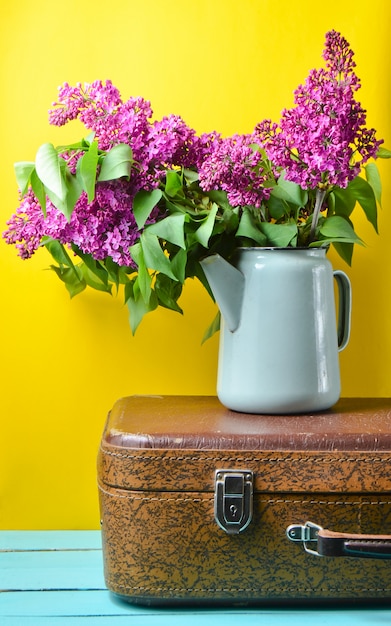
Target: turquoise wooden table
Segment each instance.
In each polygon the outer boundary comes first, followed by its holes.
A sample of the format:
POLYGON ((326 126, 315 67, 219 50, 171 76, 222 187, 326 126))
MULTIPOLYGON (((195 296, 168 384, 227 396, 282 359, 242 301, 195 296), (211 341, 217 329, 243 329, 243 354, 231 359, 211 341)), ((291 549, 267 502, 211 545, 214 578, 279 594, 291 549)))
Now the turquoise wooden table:
POLYGON ((239 623, 244 626, 264 625, 269 626, 362 626, 366 625, 381 626, 391 625, 391 608, 378 607, 313 609, 296 608, 292 609, 285 608, 196 609, 152 608, 133 606, 117 599, 106 590, 102 572, 102 557, 99 531, 1 531, 0 539, 0 626, 89 626, 122 626, 129 625, 156 626, 193 626, 200 624, 212 624, 216 626, 235 626, 239 623))

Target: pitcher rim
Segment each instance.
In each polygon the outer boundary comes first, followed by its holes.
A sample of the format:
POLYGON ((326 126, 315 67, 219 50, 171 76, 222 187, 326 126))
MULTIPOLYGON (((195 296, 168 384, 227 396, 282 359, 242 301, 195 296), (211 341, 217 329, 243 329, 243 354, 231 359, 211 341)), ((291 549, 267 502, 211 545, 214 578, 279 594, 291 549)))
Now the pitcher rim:
POLYGON ((270 246, 240 246, 236 249, 239 251, 265 250, 282 251, 307 251, 311 252, 320 251, 325 251, 327 252, 330 247, 329 243, 321 246, 308 247, 302 246, 298 247, 286 246, 288 247, 270 246))

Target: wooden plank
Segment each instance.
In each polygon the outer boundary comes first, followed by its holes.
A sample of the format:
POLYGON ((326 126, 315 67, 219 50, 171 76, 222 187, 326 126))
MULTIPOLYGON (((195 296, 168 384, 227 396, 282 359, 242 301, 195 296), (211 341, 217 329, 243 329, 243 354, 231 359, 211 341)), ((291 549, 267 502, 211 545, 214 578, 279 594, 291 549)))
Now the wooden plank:
MULTIPOLYGON (((167 615, 173 618, 179 616, 183 620, 186 615, 186 626, 190 626, 193 617, 200 620, 204 617, 213 615, 214 626, 219 624, 218 616, 223 616, 228 620, 232 615, 237 621, 248 624, 248 618, 268 616, 268 620, 283 616, 289 626, 304 624, 320 626, 322 618, 325 624, 336 626, 339 614, 344 617, 344 626, 364 624, 391 624, 391 609, 364 608, 359 610, 343 608, 339 610, 333 609, 327 610, 307 609, 299 608, 295 609, 267 608, 261 609, 242 608, 210 609, 145 607, 131 604, 118 599, 107 591, 53 591, 51 592, 7 592, 0 594, 0 616, 9 618, 13 617, 20 619, 19 624, 26 624, 27 617, 36 618, 49 617, 53 618, 66 617, 98 617, 109 616, 114 617, 131 616, 143 618, 142 623, 150 623, 143 621, 147 618, 156 619, 152 623, 163 624, 161 617, 167 615), (309 618, 306 622, 305 615, 309 618)), ((5 624, 1 618, 0 623, 5 624)))
POLYGON ((50 551, 14 552, 6 552, 0 553, 0 589, 7 590, 20 590, 24 591, 35 590, 70 589, 105 589, 103 571, 102 554, 100 550, 67 550, 63 551, 54 550, 50 551))
POLYGON ((348 609, 332 610, 266 608, 254 609, 239 608, 213 609, 154 608, 142 607, 121 601, 105 589, 99 531, 50 531, 6 532, 2 531, 0 537, 0 587, 15 590, 0 592, 0 626, 112 626, 131 623, 147 626, 197 626, 213 622, 215 626, 237 626, 238 622, 251 626, 257 626, 261 623, 267 626, 342 626, 377 626, 391 623, 391 610, 374 606, 357 610, 348 609))
POLYGON ((2 626, 69 626, 82 625, 110 626, 133 623, 147 626, 197 626, 213 622, 214 626, 235 626, 239 623, 254 626, 261 624, 268 626, 323 626, 377 626, 390 623, 391 611, 378 609, 349 610, 345 609, 337 610, 269 609, 218 609, 214 610, 176 609, 157 609, 133 606, 126 603, 112 602, 108 593, 98 592, 52 592, 44 593, 33 592, 27 593, 0 594, 0 622, 2 626), (1 602, 4 596, 13 596, 12 602, 1 602), (53 596, 50 603, 45 603, 47 596, 53 596))
POLYGON ((125 616, 116 618, 114 623, 112 616, 96 617, 77 617, 73 618, 63 617, 55 618, 51 617, 25 618, 22 625, 18 618, 6 618, 2 622, 2 626, 118 626, 131 624, 135 626, 192 626, 209 625, 213 622, 214 626, 237 626, 238 622, 247 626, 287 626, 287 622, 292 626, 379 626, 379 624, 389 624, 389 616, 378 616, 371 614, 348 615, 346 620, 342 613, 337 615, 325 614, 304 613, 293 617, 289 614, 279 612, 272 614, 261 613, 250 615, 240 612, 234 615, 218 614, 213 613, 186 615, 182 614, 178 615, 168 614, 156 616, 146 616, 136 621, 131 616, 130 620, 125 616))
MULTIPOLYGON (((148 626, 200 626, 200 624, 208 625, 213 622, 215 626, 237 626, 238 622, 247 626, 257 626, 261 624, 267 626, 286 626, 288 621, 291 626, 332 626, 344 626, 379 626, 379 621, 372 615, 359 616, 358 622, 356 616, 350 618, 349 615, 346 622, 342 615, 334 617, 329 614, 325 616, 312 613, 305 613, 293 617, 284 613, 265 614, 261 613, 250 615, 239 612, 234 615, 220 614, 181 614, 175 615, 171 613, 157 616, 144 616, 139 620, 135 621, 134 617, 128 618, 124 616, 115 618, 111 616, 95 617, 77 617, 73 618, 63 617, 55 618, 51 617, 23 618, 23 626, 116 626, 128 624, 148 626)), ((19 618, 5 618, 1 626, 21 626, 19 618)))
POLYGON ((23 623, 25 618, 29 617, 52 616, 74 616, 125 615, 142 613, 144 609, 132 606, 115 598, 107 590, 101 591, 88 591, 66 590, 64 591, 54 591, 42 592, 38 591, 24 592, 5 592, 0 595, 0 615, 10 617, 19 617, 23 623))
POLYGON ((80 531, 0 531, 0 552, 5 551, 15 551, 20 550, 25 551, 40 550, 97 549, 101 549, 101 534, 99 530, 88 531, 82 530, 80 531))

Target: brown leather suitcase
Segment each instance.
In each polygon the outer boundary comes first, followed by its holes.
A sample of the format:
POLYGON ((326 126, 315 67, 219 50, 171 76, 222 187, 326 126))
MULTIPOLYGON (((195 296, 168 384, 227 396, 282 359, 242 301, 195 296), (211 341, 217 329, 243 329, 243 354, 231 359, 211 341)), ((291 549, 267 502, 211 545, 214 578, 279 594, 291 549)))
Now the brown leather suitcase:
POLYGON ((120 399, 111 410, 104 430, 98 460, 98 469, 105 579, 110 591, 133 602, 152 603, 182 602, 228 604, 304 601, 346 601, 391 600, 391 450, 391 399, 342 399, 332 410, 312 415, 267 416, 236 413, 224 408, 215 397, 155 396, 133 396, 120 399))

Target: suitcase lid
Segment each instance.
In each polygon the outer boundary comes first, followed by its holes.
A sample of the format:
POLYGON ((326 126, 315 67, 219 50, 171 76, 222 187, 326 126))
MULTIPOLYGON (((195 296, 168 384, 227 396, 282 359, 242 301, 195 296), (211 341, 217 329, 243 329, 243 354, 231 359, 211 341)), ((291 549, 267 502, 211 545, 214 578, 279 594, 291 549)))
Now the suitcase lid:
POLYGON ((379 398, 359 398, 341 399, 332 409, 319 413, 300 415, 258 415, 237 413, 222 406, 215 396, 132 396, 119 399, 109 414, 103 434, 99 457, 99 474, 102 481, 113 486, 129 489, 186 491, 191 490, 213 491, 215 470, 224 468, 254 470, 256 490, 266 491, 270 490, 306 492, 313 491, 386 491, 391 489, 390 467, 391 457, 391 399, 379 398))
POLYGON ((391 399, 379 398, 357 398, 341 399, 333 408, 321 413, 290 415, 259 415, 238 413, 225 408, 214 396, 130 396, 118 399, 109 415, 104 435, 105 443, 125 448, 233 449, 252 450, 256 449, 285 450, 391 450, 391 399))

